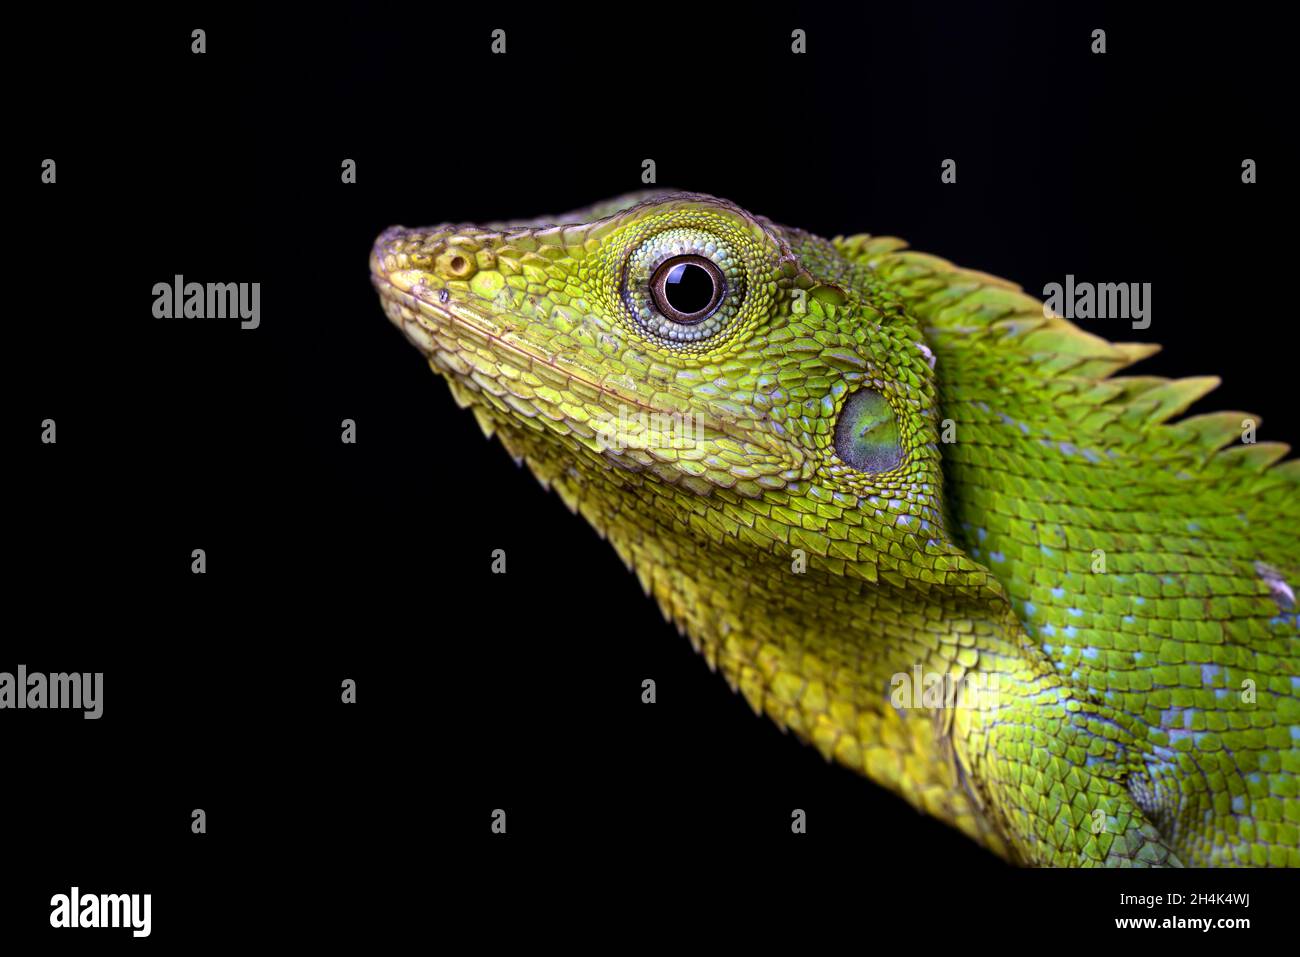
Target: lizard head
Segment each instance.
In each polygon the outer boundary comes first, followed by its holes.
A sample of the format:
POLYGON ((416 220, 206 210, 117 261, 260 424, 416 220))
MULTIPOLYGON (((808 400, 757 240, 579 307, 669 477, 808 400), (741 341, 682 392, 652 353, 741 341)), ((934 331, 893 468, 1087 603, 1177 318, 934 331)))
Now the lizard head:
POLYGON ((639 496, 638 508, 681 530, 688 516, 717 508, 714 527, 735 529, 732 539, 779 550, 805 543, 841 564, 858 562, 902 579, 922 576, 927 568, 907 564, 903 539, 944 550, 933 360, 916 323, 866 268, 843 259, 832 242, 759 218, 724 200, 693 193, 642 193, 546 221, 388 229, 376 240, 371 257, 371 275, 388 315, 449 382, 458 401, 472 408, 483 426, 575 508, 622 491, 639 496))

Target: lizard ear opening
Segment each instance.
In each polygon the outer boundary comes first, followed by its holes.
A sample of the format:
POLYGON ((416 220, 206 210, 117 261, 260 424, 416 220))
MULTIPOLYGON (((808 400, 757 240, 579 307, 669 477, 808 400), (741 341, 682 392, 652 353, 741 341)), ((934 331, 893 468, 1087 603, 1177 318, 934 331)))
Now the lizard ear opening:
POLYGON ((903 451, 896 415, 884 396, 872 389, 861 389, 850 396, 839 413, 834 432, 834 445, 836 453, 843 462, 860 471, 874 473, 891 471, 902 463, 903 451))

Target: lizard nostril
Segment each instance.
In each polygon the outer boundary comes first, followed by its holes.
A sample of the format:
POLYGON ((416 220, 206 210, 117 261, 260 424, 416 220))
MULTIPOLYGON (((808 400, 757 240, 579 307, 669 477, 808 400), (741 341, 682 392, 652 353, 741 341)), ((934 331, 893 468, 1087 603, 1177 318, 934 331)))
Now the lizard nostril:
POLYGON ((476 267, 474 262, 461 250, 454 247, 445 251, 435 259, 437 268, 444 276, 454 279, 465 279, 475 272, 476 267))

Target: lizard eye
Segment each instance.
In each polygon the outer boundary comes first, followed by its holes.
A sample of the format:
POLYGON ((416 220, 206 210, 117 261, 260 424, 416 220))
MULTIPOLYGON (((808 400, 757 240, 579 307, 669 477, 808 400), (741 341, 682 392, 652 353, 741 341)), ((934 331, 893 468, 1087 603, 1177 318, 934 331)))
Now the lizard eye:
POLYGON ((743 256, 734 252, 731 240, 722 234, 689 227, 659 230, 635 245, 625 262, 620 292, 631 319, 657 342, 686 351, 701 350, 726 338, 749 295, 748 271, 753 267, 743 256))
POLYGON ((703 321, 717 309, 723 298, 725 283, 720 269, 708 258, 698 255, 683 255, 670 258, 657 267, 650 281, 650 292, 656 308, 666 318, 678 324, 693 324, 703 321))

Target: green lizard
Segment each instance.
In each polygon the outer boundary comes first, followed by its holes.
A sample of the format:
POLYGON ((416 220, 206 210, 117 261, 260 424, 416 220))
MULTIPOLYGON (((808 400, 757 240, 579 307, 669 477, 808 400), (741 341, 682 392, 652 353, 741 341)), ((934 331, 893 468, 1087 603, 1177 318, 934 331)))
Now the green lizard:
POLYGON ((1300 580, 1300 460, 1278 464, 1286 445, 1242 442, 1243 413, 1216 413, 1171 421, 1218 380, 1115 376, 1157 347, 1106 342, 1053 315, 1013 284, 865 234, 828 241, 702 194, 638 193, 551 220, 386 230, 374 244, 370 270, 386 311, 484 427, 613 545, 666 615, 753 706, 819 749, 1014 862, 1037 865, 1300 865, 1300 644, 1293 584, 1300 580))

